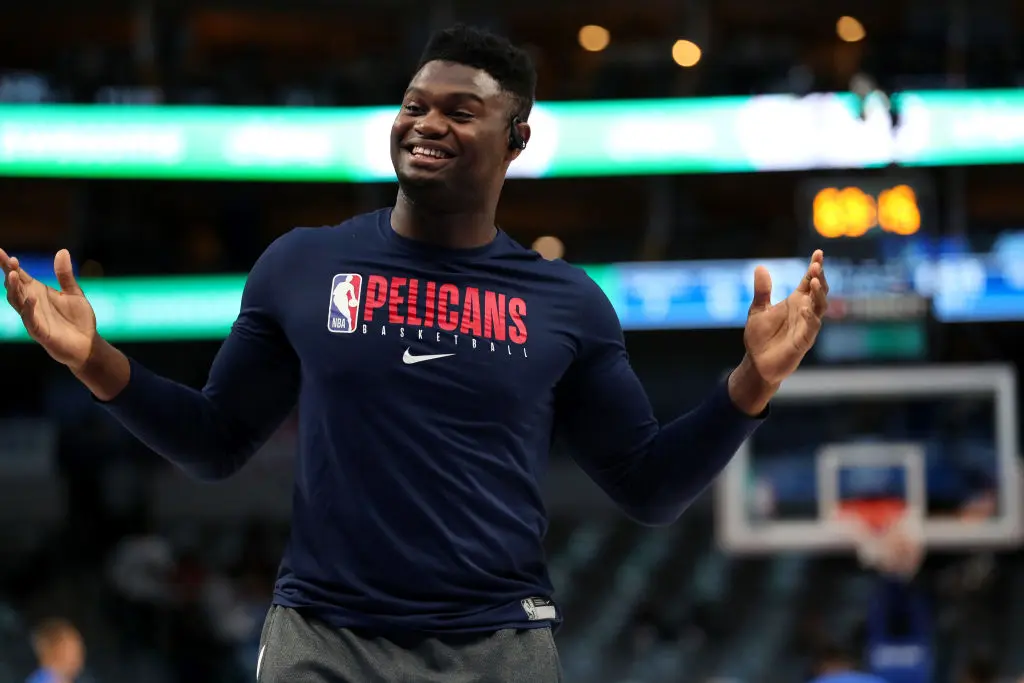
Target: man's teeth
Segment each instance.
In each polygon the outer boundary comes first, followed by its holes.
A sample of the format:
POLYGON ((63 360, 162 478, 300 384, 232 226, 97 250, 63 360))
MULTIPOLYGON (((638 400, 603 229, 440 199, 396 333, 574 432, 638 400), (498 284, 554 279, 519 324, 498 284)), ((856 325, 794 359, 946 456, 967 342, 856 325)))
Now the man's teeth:
POLYGON ((413 155, 422 156, 427 156, 442 159, 449 158, 450 155, 440 150, 424 148, 424 147, 417 146, 412 149, 413 155))

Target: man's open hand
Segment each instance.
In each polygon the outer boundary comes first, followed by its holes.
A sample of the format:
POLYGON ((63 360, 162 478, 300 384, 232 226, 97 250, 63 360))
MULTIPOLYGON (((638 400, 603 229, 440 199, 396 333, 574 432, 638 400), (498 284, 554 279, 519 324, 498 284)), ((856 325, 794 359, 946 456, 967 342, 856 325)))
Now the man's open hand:
POLYGON ((96 322, 93 310, 74 278, 69 251, 63 250, 57 252, 54 263, 54 271, 61 290, 56 290, 33 278, 21 268, 18 260, 0 249, 0 267, 4 274, 8 302, 21 318, 27 333, 56 360, 74 370, 83 366, 89 357, 96 335, 96 322))
POLYGON ((796 290, 784 300, 775 305, 771 304, 772 281, 767 269, 758 266, 754 274, 754 295, 744 332, 745 358, 729 377, 729 395, 739 409, 752 416, 761 414, 782 381, 795 371, 816 340, 827 306, 828 287, 823 268, 823 254, 819 249, 813 255, 808 269, 796 290))
POLYGON ((744 342, 747 354, 758 374, 766 383, 776 385, 795 371, 816 340, 827 308, 828 285, 824 274, 822 250, 814 252, 808 268, 798 287, 787 298, 775 305, 771 304, 772 281, 767 269, 758 266, 754 274, 754 295, 744 332, 744 342))

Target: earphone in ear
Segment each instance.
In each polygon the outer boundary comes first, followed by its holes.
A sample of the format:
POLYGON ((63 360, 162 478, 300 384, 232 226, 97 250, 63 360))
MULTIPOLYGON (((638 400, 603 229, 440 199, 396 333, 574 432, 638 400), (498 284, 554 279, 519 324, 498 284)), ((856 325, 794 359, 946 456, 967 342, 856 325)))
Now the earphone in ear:
POLYGON ((523 138, 518 128, 518 125, 523 122, 518 115, 514 115, 511 119, 509 137, 509 148, 513 150, 517 149, 522 150, 526 148, 526 142, 523 138))

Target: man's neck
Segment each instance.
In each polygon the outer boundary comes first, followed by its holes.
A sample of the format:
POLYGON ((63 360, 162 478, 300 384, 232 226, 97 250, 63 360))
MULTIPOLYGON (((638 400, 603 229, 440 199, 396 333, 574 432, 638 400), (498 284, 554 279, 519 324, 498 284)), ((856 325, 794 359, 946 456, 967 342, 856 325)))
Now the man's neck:
POLYGON ((391 226, 400 236, 438 246, 455 249, 468 249, 483 246, 491 242, 496 237, 495 210, 472 210, 456 212, 441 212, 419 206, 412 201, 400 189, 391 217, 391 226))

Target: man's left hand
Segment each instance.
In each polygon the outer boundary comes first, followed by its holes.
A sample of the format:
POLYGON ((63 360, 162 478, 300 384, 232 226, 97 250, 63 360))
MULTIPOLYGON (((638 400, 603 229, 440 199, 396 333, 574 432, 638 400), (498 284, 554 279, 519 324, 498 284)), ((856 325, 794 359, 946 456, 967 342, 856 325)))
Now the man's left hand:
POLYGON ((760 413, 783 380, 795 371, 816 340, 827 306, 828 285, 824 275, 822 251, 816 250, 813 255, 809 266, 797 289, 779 304, 771 304, 772 281, 766 268, 758 267, 754 274, 754 295, 744 332, 746 357, 730 378, 729 387, 730 395, 739 408, 751 414, 760 413))

